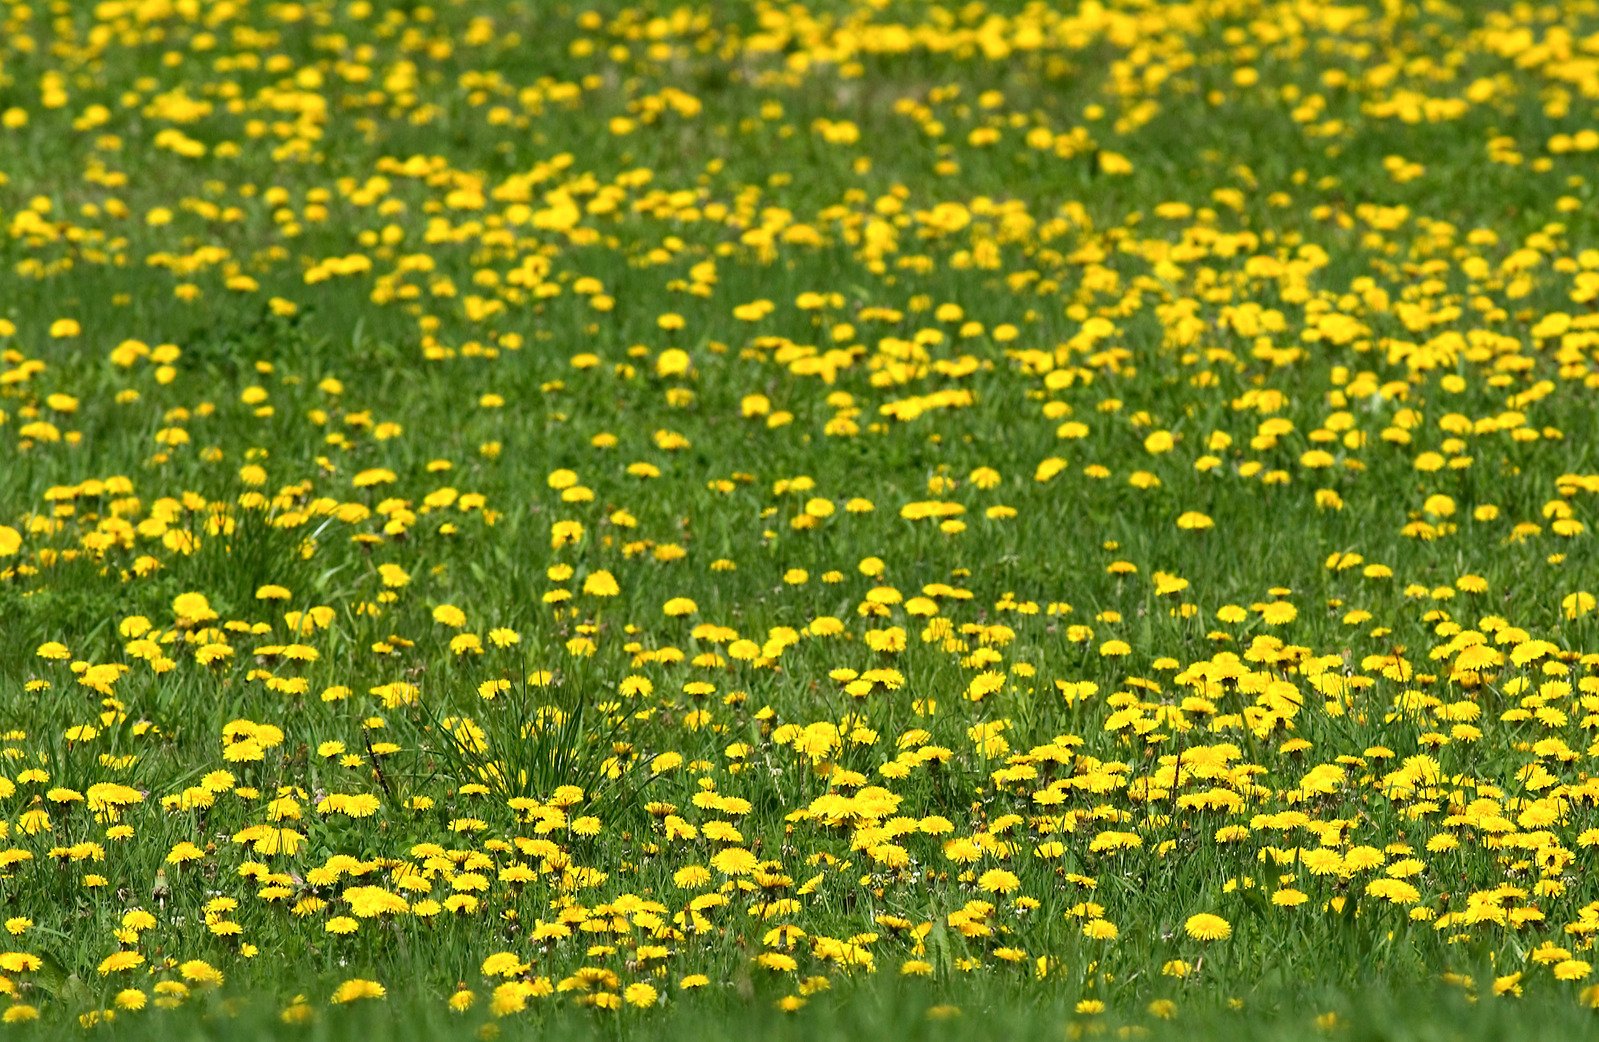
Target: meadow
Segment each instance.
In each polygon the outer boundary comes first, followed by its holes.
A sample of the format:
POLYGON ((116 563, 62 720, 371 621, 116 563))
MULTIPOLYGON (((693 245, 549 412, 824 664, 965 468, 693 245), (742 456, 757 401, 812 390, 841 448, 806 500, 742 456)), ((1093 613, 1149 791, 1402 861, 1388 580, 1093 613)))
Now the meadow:
POLYGON ((16 1037, 285 1038, 1193 1038, 1484 1039, 1597 1035, 1599 756, 1599 223, 1599 2, 725 0, 0 0, 0 1022, 16 1037))

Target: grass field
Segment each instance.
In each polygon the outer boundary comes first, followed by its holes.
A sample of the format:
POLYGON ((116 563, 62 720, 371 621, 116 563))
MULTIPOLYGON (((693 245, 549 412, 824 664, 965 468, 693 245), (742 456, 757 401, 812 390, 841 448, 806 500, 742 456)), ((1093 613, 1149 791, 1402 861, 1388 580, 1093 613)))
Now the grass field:
POLYGON ((1596 1035, 1599 811, 1599 564, 1592 527, 1599 484, 1599 3, 1202 1, 569 3, 564 0, 0 0, 0 1016, 13 1032, 162 1038, 550 1037, 1480 1039, 1596 1035))

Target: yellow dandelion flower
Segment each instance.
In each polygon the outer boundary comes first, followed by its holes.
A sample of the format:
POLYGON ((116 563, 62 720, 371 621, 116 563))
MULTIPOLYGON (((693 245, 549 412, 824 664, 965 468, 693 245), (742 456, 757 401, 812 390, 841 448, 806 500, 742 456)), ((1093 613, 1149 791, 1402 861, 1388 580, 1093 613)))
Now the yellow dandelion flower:
POLYGON ((354 978, 342 982, 333 993, 330 1001, 334 1004, 345 1004, 361 1000, 380 999, 386 995, 386 989, 382 984, 376 981, 358 978, 354 978))
POLYGON ((1232 930, 1231 924, 1225 919, 1212 913, 1199 913, 1189 917, 1184 924, 1185 932, 1192 938, 1202 941, 1214 941, 1226 939, 1231 936, 1232 930))

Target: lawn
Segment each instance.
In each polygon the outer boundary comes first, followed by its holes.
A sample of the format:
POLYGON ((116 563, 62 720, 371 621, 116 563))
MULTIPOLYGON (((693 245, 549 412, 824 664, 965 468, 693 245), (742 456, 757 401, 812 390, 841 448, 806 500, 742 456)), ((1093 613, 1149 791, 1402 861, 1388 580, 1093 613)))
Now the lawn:
POLYGON ((185 1038, 703 1037, 1480 1039, 1597 1036, 1599 758, 1599 211, 1599 2, 1070 2, 519 0, 0 0, 0 957, 0 1019, 16 1034, 185 1038))

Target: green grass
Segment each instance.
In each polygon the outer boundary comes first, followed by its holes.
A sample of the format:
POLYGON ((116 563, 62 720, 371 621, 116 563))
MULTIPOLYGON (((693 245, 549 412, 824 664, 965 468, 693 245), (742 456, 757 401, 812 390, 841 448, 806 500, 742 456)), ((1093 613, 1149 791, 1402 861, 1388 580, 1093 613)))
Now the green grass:
MULTIPOLYGON (((1594 1032, 1590 1014, 1570 1007, 1492 1000, 1470 1003, 1458 991, 1392 990, 1373 980, 1357 992, 1311 987, 1298 994, 1292 1007, 1197 1010, 1177 1020, 1129 1023, 1114 1015, 1077 1013, 1070 997, 1017 984, 958 982, 939 997, 926 988, 879 982, 847 986, 842 993, 817 995, 799 1012, 787 1013, 742 1002, 687 1003, 659 1013, 614 1015, 563 1011, 496 1022, 497 1037, 578 1039, 671 1038, 691 1031, 714 1042, 745 1038, 850 1040, 888 1029, 913 1042, 936 1042, 943 1039, 1080 1038, 1312 1040, 1340 1037, 1372 1042, 1459 1042, 1517 1037, 1589 1038, 1594 1032)), ((391 995, 386 1002, 324 1012, 308 1024, 287 1026, 270 1010, 239 1001, 226 1008, 203 1003, 159 1019, 122 1017, 106 1024, 124 1038, 163 1037, 185 1042, 227 1038, 292 1038, 332 1041, 376 1035, 401 1041, 461 1034, 463 1018, 441 1011, 435 1003, 391 995)), ((28 1034, 78 1036, 80 1028, 30 1028, 28 1034)))
POLYGON ((274 1035, 304 1012, 306 1035, 1090 1036, 1428 1038, 1572 1037, 1592 1031, 1599 887, 1585 865, 1599 835, 1599 611, 1595 610, 1599 257, 1589 165, 1599 145, 1594 4, 889 3, 184 3, 0 4, 0 921, 0 1015, 68 1035, 115 1010, 118 1034, 274 1035))

